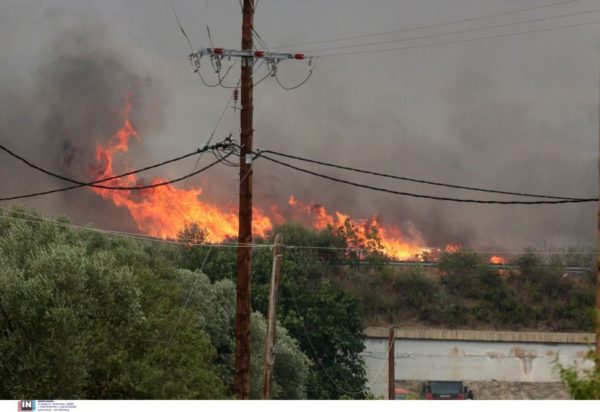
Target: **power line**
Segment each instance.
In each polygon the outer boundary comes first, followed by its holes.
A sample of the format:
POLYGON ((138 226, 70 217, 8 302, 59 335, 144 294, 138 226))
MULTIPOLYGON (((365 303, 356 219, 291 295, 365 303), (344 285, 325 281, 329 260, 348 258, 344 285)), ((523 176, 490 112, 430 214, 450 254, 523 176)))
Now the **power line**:
POLYGON ((506 201, 494 200, 470 199, 436 196, 407 192, 398 191, 390 189, 377 187, 359 183, 326 175, 296 166, 253 152, 257 158, 261 157, 279 165, 304 173, 356 187, 363 188, 375 191, 417 198, 447 201, 462 203, 487 204, 518 205, 532 205, 577 203, 592 202, 598 201, 598 198, 576 199, 552 200, 522 201, 506 201))
MULTIPOLYGON (((200 79, 204 86, 213 88, 220 86, 224 88, 233 88, 230 86, 224 85, 223 82, 229 73, 233 66, 232 63, 227 69, 223 77, 220 76, 220 69, 216 70, 218 78, 218 82, 214 84, 211 84, 206 81, 203 76, 199 69, 195 71, 200 79)), ((175 7, 173 0, 170 1, 171 8, 177 23, 181 32, 185 38, 191 52, 195 51, 194 50, 191 41, 189 37, 185 31, 182 25, 175 7)), ((212 40, 209 27, 206 25, 209 41, 212 45, 212 40)))
MULTIPOLYGON (((259 84, 269 76, 274 77, 278 85, 283 89, 287 91, 290 91, 298 88, 305 84, 310 79, 312 75, 314 70, 313 60, 312 57, 309 61, 309 72, 305 79, 293 86, 286 86, 282 83, 277 75, 277 66, 275 61, 267 62, 268 70, 269 70, 267 74, 257 82, 253 85, 259 84)), ((259 42, 266 51, 269 51, 269 47, 256 30, 253 28, 251 29, 259 42)), ((261 65, 262 64, 265 60, 261 61, 261 65)))
POLYGON ((173 13, 178 25, 181 32, 185 38, 191 51, 193 51, 193 48, 190 39, 184 29, 181 23, 176 10, 175 7, 173 0, 170 0, 171 10, 172 8, 173 13))
POLYGON ((281 88, 288 91, 296 89, 300 87, 306 83, 311 77, 313 73, 314 67, 311 67, 308 74, 304 80, 303 80, 299 83, 293 86, 286 86, 282 84, 279 78, 276 73, 277 72, 273 72, 272 76, 276 79, 276 81, 281 88))
POLYGON ((459 189, 490 193, 491 193, 530 197, 565 200, 588 200, 583 198, 579 198, 556 196, 543 195, 527 193, 505 191, 489 189, 467 186, 451 184, 432 181, 393 175, 385 173, 370 171, 362 169, 330 163, 302 157, 269 150, 258 150, 258 152, 261 156, 265 153, 273 154, 279 156, 315 164, 370 175, 417 183, 438 186, 459 189))
MULTIPOLYGON (((239 246, 237 243, 195 243, 182 240, 162 239, 129 232, 122 232, 103 229, 80 226, 71 224, 67 224, 37 217, 40 220, 19 218, 18 217, 2 215, 0 213, 0 219, 5 219, 22 221, 30 223, 47 223, 62 227, 66 227, 77 230, 96 232, 106 235, 131 239, 131 240, 148 241, 160 243, 190 247, 222 248, 227 249, 233 249, 239 246)), ((269 248, 274 246, 271 244, 240 244, 245 247, 258 248, 269 248)))
MULTIPOLYGON (((10 155, 23 162, 32 168, 50 176, 73 183, 76 185, 67 187, 22 195, 0 198, 0 201, 5 201, 38 196, 71 190, 85 186, 113 190, 144 190, 175 183, 193 176, 207 170, 220 162, 220 159, 203 168, 176 179, 171 180, 149 185, 124 187, 99 185, 99 183, 117 179, 155 168, 161 166, 178 161, 205 151, 211 150, 213 147, 222 146, 220 142, 218 145, 208 146, 188 154, 140 169, 90 182, 81 182, 55 173, 42 168, 30 162, 24 158, 16 154, 0 144, 0 149, 5 151, 10 155)), ((233 153, 228 153, 225 158, 229 157, 233 153)))
MULTIPOLYGON (((196 285, 198 280, 200 276, 196 276, 192 285, 190 289, 186 300, 184 304, 183 309, 184 310, 186 309, 196 285)), ((179 324, 183 315, 183 311, 180 313, 172 332, 170 335, 167 346, 170 346, 173 337, 175 333, 178 329, 179 324)), ((206 254, 200 267, 198 271, 200 275, 201 274, 210 254, 212 250, 211 246, 209 246, 206 252, 206 254)))
MULTIPOLYGON (((27 219, 0 214, 0 218, 23 221, 33 223, 47 223, 63 227, 67 227, 79 230, 97 232, 108 235, 139 240, 191 247, 237 248, 239 242, 201 243, 192 242, 192 239, 164 239, 138 233, 111 230, 77 225, 70 223, 58 221, 38 215, 4 207, 0 207, 0 209, 6 213, 16 213, 31 218, 27 219)), ((354 251, 367 250, 363 248, 346 247, 324 246, 290 245, 285 244, 281 246, 286 249, 309 250, 354 251)), ((471 253, 485 255, 518 255, 529 252, 526 250, 517 252, 515 251, 483 251, 477 250, 461 249, 459 252, 471 253)), ((543 251, 533 250, 532 254, 561 255, 594 255, 594 251, 569 252, 553 251, 543 251)), ((249 243, 240 245, 256 248, 269 248, 274 246, 274 244, 268 243, 249 243)), ((428 249, 428 247, 423 247, 423 249, 428 249)))
POLYGON ((546 8, 578 2, 582 0, 567 0, 544 5, 536 6, 523 9, 514 10, 476 17, 462 19, 458 20, 427 25, 417 26, 396 30, 387 31, 369 34, 341 37, 330 39, 290 44, 274 46, 272 48, 295 47, 309 45, 328 43, 365 38, 376 37, 387 35, 419 30, 423 30, 433 28, 486 19, 531 11, 533 10, 546 8))
POLYGON ((46 218, 41 216, 20 211, 0 207, 0 209, 7 213, 17 213, 30 218, 28 219, 0 214, 0 218, 23 221, 31 223, 47 223, 63 227, 86 231, 96 232, 108 235, 138 240, 149 241, 161 243, 191 247, 204 247, 227 248, 236 248, 240 245, 255 248, 266 248, 273 247, 273 244, 262 244, 258 243, 240 244, 237 242, 229 243, 225 242, 219 243, 196 243, 191 241, 191 239, 183 239, 179 240, 159 238, 137 233, 119 231, 75 225, 71 223, 61 222, 51 219, 46 218))
POLYGON ((386 40, 359 44, 355 44, 339 46, 334 46, 323 48, 303 51, 306 53, 317 53, 321 51, 335 50, 357 48, 410 41, 459 34, 467 33, 477 31, 488 30, 535 22, 546 21, 586 14, 599 12, 600 9, 595 9, 591 10, 581 11, 556 16, 542 17, 516 22, 498 24, 490 26, 478 28, 470 28, 447 32, 410 37, 398 39, 386 40))
POLYGON ((403 50, 424 48, 443 45, 460 44, 475 41, 502 38, 520 35, 559 30, 567 28, 574 28, 592 25, 600 23, 600 20, 593 21, 584 23, 566 25, 554 27, 532 30, 495 35, 466 39, 441 42, 419 45, 396 47, 372 50, 355 51, 335 53, 317 55, 314 57, 331 57, 367 54, 403 50))
MULTIPOLYGON (((230 107, 231 102, 233 99, 234 92, 232 92, 229 97, 218 119, 216 124, 211 133, 205 145, 206 146, 210 145, 210 144, 226 113, 230 107)), ((204 152, 203 151, 198 157, 192 170, 193 171, 195 170, 199 162, 203 156, 204 152)), ((240 83, 239 78, 236 86, 236 90, 240 83)))

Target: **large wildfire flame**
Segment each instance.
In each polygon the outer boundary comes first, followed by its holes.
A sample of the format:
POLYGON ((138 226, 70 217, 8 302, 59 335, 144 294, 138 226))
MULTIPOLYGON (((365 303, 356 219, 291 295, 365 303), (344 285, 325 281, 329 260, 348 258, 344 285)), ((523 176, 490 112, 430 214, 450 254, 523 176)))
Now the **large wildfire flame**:
MULTIPOLYGON (((170 184, 155 188, 142 191, 129 191, 92 188, 94 192, 106 199, 111 200, 116 206, 126 208, 132 216, 141 232, 148 235, 163 238, 176 238, 189 224, 196 224, 206 231, 206 242, 221 242, 228 238, 236 238, 238 233, 238 216, 236 211, 203 201, 201 188, 177 188, 170 184)), ((307 204, 291 196, 287 205, 282 206, 274 205, 264 209, 254 207, 253 212, 253 231, 256 235, 265 236, 273 227, 274 223, 281 223, 290 218, 307 224, 317 229, 323 229, 331 226, 335 228, 351 228, 354 243, 352 247, 359 247, 373 246, 373 233, 377 235, 379 242, 376 247, 389 257, 400 260, 410 260, 421 259, 422 254, 440 251, 427 247, 422 235, 416 228, 407 233, 394 226, 383 226, 376 216, 360 219, 354 219, 338 210, 330 214, 324 206, 313 204, 307 204)), ((127 98, 124 106, 119 112, 122 122, 120 129, 104 144, 97 144, 95 155, 94 179, 102 179, 117 174, 113 167, 115 158, 128 152, 130 143, 134 141, 140 142, 141 138, 129 119, 132 108, 130 93, 127 98)), ((141 184, 135 174, 111 181, 114 186, 133 186, 141 184)), ((163 182, 161 178, 152 178, 151 184, 163 182)), ((461 247, 450 245, 445 250, 452 251, 461 247)))
MULTIPOLYGON (((224 210, 220 207, 203 202, 199 199, 202 194, 202 188, 179 189, 171 185, 166 185, 140 192, 130 191, 120 191, 92 188, 97 194, 112 201, 117 206, 127 208, 137 224, 139 230, 148 235, 164 238, 174 238, 189 224, 196 223, 206 231, 206 241, 217 242, 229 237, 236 237, 238 233, 237 213, 224 210)), ((115 155, 128 152, 131 139, 140 140, 139 135, 128 118, 132 108, 130 94, 124 107, 119 113, 123 120, 122 126, 105 145, 98 144, 96 148, 96 157, 95 178, 100 179, 114 175, 113 162, 115 155)), ((262 236, 272 228, 270 219, 263 215, 260 210, 254 209, 253 231, 262 236)), ((134 186, 140 183, 134 174, 113 181, 115 186, 134 186)), ((161 183, 163 179, 153 178, 151 184, 161 183)))

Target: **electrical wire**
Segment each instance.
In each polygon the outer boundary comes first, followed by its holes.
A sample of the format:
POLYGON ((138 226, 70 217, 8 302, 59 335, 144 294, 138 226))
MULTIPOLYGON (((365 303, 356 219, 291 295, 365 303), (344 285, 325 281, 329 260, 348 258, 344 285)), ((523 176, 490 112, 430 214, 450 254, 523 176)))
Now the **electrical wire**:
POLYGON ((417 183, 444 187, 481 192, 511 195, 529 197, 566 200, 588 200, 583 198, 566 197, 558 196, 543 195, 528 193, 516 192, 488 189, 476 187, 450 184, 446 183, 432 181, 413 178, 398 176, 385 173, 370 171, 316 160, 269 150, 258 150, 258 153, 266 153, 301 161, 320 165, 359 173, 381 177, 417 183))
POLYGON ((95 232, 110 236, 140 241, 149 241, 159 243, 168 244, 176 246, 213 248, 230 249, 238 248, 238 246, 256 248, 273 248, 274 244, 240 243, 195 243, 190 241, 180 240, 164 239, 142 235, 130 232, 122 232, 90 227, 80 226, 68 223, 63 223, 39 217, 35 217, 32 219, 28 219, 4 215, 0 214, 0 219, 4 219, 20 221, 39 224, 43 223, 47 223, 76 230, 95 232))
MULTIPOLYGON (((186 309, 191 297, 193 292, 195 289, 199 276, 196 276, 192 285, 190 289, 182 310, 179 315, 168 341, 167 346, 170 346, 173 337, 175 333, 178 329, 181 319, 183 315, 183 311, 186 309)), ((204 267, 212 250, 212 246, 209 246, 206 252, 206 254, 200 267, 197 271, 201 274, 204 267)))
MULTIPOLYGON (((218 79, 218 83, 211 84, 205 80, 199 68, 196 72, 202 83, 206 87, 210 87, 212 88, 220 86, 224 88, 233 88, 230 86, 224 85, 223 82, 227 76, 229 72, 235 63, 230 65, 226 71, 225 75, 221 79, 219 70, 217 71, 218 79)), ((174 0, 170 0, 170 5, 180 30, 184 36, 191 52, 195 51, 194 50, 191 41, 189 37, 185 31, 182 25, 174 5, 174 0)), ((209 40, 212 47, 212 40, 209 27, 208 25, 206 26, 209 40)))
MULTIPOLYGON (((228 160, 227 159, 228 156, 223 155, 220 150, 217 149, 212 151, 213 156, 224 164, 231 167, 239 167, 239 163, 235 163, 228 160)), ((228 152, 229 155, 237 154, 236 152, 232 150, 232 151, 228 152)))
POLYGON ((445 26, 481 20, 513 14, 515 14, 546 8, 573 3, 579 2, 582 0, 566 0, 543 5, 530 7, 529 8, 506 11, 483 16, 467 18, 453 21, 438 23, 427 25, 417 26, 396 30, 387 31, 369 34, 334 38, 335 39, 322 40, 273 46, 271 48, 295 47, 309 45, 338 42, 348 40, 354 40, 364 38, 377 37, 386 35, 402 33, 411 31, 422 30, 445 26))
POLYGON ((225 80, 229 73, 231 69, 235 66, 236 62, 233 62, 227 69, 225 73, 221 79, 220 70, 215 73, 217 73, 218 81, 219 79, 218 85, 226 89, 234 89, 238 86, 232 86, 223 84, 224 79, 225 80))
POLYGON ((210 84, 204 80, 204 79, 200 71, 200 69, 199 68, 196 72, 201 81, 204 86, 213 88, 219 86, 219 82, 218 82, 214 84, 210 84))
POLYGON ((204 78, 200 70, 201 70, 199 66, 194 70, 198 75, 201 81, 204 86, 213 88, 216 87, 220 87, 228 89, 233 88, 233 86, 225 85, 224 86, 223 82, 233 67, 237 63, 235 62, 228 67, 223 78, 220 74, 220 70, 213 66, 214 69, 217 75, 217 82, 213 84, 208 83, 204 78))
POLYGON ((279 78, 275 72, 273 76, 276 80, 276 81, 281 88, 288 91, 296 89, 300 87, 306 83, 311 77, 312 76, 314 67, 311 67, 308 74, 306 78, 299 83, 293 86, 289 87, 282 84, 279 78))
MULTIPOLYGON (((274 247, 274 244, 268 243, 240 243, 236 242, 206 243, 196 243, 189 239, 182 239, 176 240, 159 238, 137 233, 111 230, 77 225, 71 223, 61 222, 38 215, 24 212, 19 210, 4 207, 0 207, 0 209, 6 213, 15 213, 31 218, 27 219, 4 215, 0 213, 0 218, 23 221, 33 223, 49 223, 57 226, 66 227, 79 230, 97 232, 104 234, 136 240, 148 241, 190 247, 236 248, 240 245, 245 247, 262 248, 269 248, 274 247)), ((284 244, 280 246, 285 249, 295 249, 345 251, 350 249, 354 251, 360 251, 366 249, 346 248, 342 247, 324 246, 289 245, 284 244)), ((519 252, 513 251, 491 252, 465 249, 460 251, 462 252, 486 255, 520 255, 528 251, 522 251, 519 252)), ((585 252, 533 251, 534 254, 558 255, 593 255, 595 251, 585 252)))
POLYGON ((253 26, 252 29, 252 30, 255 36, 262 47, 267 51, 269 51, 269 48, 266 43, 259 34, 253 26))
MULTIPOLYGON (((261 83, 265 80, 270 77, 274 77, 275 76, 275 72, 274 71, 271 67, 267 61, 267 73, 261 78, 257 81, 253 83, 253 87, 255 87, 261 83)), ((258 41, 266 51, 269 51, 269 47, 267 46, 266 42, 264 42, 256 30, 253 28, 252 30, 256 36, 258 41)), ((268 60, 262 58, 260 62, 257 66, 254 71, 255 74, 261 66, 268 60)))
POLYGON ((190 40, 181 23, 174 4, 174 0, 170 0, 171 8, 172 10, 178 25, 181 32, 185 38, 191 51, 193 51, 193 47, 190 40))
MULTIPOLYGON (((270 76, 270 77, 274 77, 279 86, 283 89, 288 91, 296 89, 303 85, 309 80, 312 75, 314 68, 311 60, 311 66, 308 74, 306 78, 299 83, 293 86, 285 86, 280 80, 275 69, 270 66, 267 61, 267 65, 269 68, 269 72, 262 78, 254 84, 254 86, 260 83, 270 76)), ((253 26, 252 30, 258 41, 266 51, 269 51, 269 47, 257 31, 256 31, 253 26)))
MULTIPOLYGON (((211 142, 227 111, 230 107, 230 105, 233 99, 233 93, 231 93, 226 103, 224 108, 219 117, 216 124, 211 133, 205 145, 206 146, 210 145, 211 142)), ((205 152, 202 152, 198 157, 192 170, 193 172, 198 165, 205 152)), ((236 87, 236 90, 239 85, 241 80, 239 78, 236 87)), ((230 135, 229 137, 231 137, 231 133, 230 135)))
POLYGON ((211 48, 214 48, 214 46, 211 35, 209 25, 206 25, 207 33, 210 45, 211 45, 211 48))
POLYGON ((259 80, 254 83, 253 86, 254 87, 258 85, 268 78, 269 77, 273 77, 273 72, 270 71, 266 74, 259 80))
MULTIPOLYGON (((338 385, 337 380, 331 377, 327 370, 321 361, 321 357, 317 351, 311 340, 310 335, 306 326, 305 316, 301 316, 301 323, 303 331, 310 348, 319 367, 328 380, 335 386, 337 390, 343 393, 350 395, 366 394, 365 389, 357 391, 353 390, 349 390, 338 385)), ((294 306, 296 311, 299 315, 304 313, 300 311, 299 306, 294 295, 292 288, 290 288, 290 293, 289 295, 294 306)))
POLYGON ((526 31, 508 33, 481 37, 433 43, 421 45, 405 46, 371 50, 356 51, 333 53, 317 55, 314 57, 332 57, 356 55, 370 54, 377 53, 413 49, 417 49, 443 45, 459 44, 482 40, 494 39, 542 32, 546 32, 570 28, 583 27, 600 23, 600 20, 590 22, 566 25, 526 31))
POLYGON ((169 181, 165 181, 155 184, 140 186, 130 186, 126 187, 98 185, 101 183, 108 181, 117 179, 137 173, 149 170, 161 166, 178 161, 202 152, 210 150, 213 147, 207 147, 188 154, 140 169, 90 182, 83 182, 60 175, 42 168, 32 163, 20 156, 14 153, 2 145, 0 145, 0 148, 17 159, 23 162, 32 168, 50 176, 73 183, 76 185, 57 189, 16 196, 0 198, 0 201, 5 201, 38 196, 53 193, 66 191, 85 186, 113 190, 142 190, 149 189, 177 182, 188 178, 207 170, 220 162, 218 160, 199 170, 169 181))
POLYGON ((462 203, 485 204, 508 205, 544 205, 557 204, 578 203, 593 202, 598 201, 598 198, 570 199, 558 200, 512 201, 491 200, 477 199, 469 199, 448 197, 427 195, 415 193, 399 191, 359 183, 326 175, 302 168, 262 155, 258 152, 253 152, 257 158, 263 158, 272 162, 291 169, 339 183, 380 192, 417 198, 455 202, 462 203))
MULTIPOLYGON (((280 247, 291 249, 325 250, 340 251, 353 251, 358 253, 367 250, 366 248, 338 247, 295 245, 286 245, 284 244, 280 247)), ((519 255, 527 252, 519 251, 486 251, 465 249, 461 249, 457 252, 471 253, 485 255, 519 255)), ((595 253, 594 251, 586 252, 573 252, 533 251, 534 254, 561 255, 591 255, 595 253)), ((421 249, 426 252, 432 249, 436 250, 438 249, 425 246, 421 249)), ((444 252, 446 253, 457 253, 455 252, 444 252)), ((407 262, 412 262, 414 261, 407 260, 407 262)), ((444 253, 443 249, 439 251, 444 253)))
POLYGON ((313 54, 323 51, 357 48, 387 44, 399 43, 408 41, 417 40, 440 37, 443 36, 460 34, 478 31, 495 29, 536 22, 553 20, 562 18, 599 12, 600 9, 595 9, 591 10, 581 11, 556 16, 542 17, 516 22, 498 24, 490 26, 478 28, 470 28, 447 32, 396 39, 364 43, 351 45, 335 46, 309 50, 304 50, 304 53, 309 53, 313 54))

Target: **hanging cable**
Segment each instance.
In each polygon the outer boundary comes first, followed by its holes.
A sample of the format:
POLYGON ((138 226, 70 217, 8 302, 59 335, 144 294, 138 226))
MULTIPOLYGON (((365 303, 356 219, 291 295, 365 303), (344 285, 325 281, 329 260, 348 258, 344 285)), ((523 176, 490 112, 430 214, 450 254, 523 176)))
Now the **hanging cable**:
POLYGON ((206 27, 207 33, 209 41, 209 42, 211 46, 211 48, 214 48, 214 46, 211 35, 209 26, 207 24, 206 27))
POLYGON ((221 79, 220 72, 221 71, 217 71, 217 75, 218 79, 219 80, 218 85, 226 89, 233 89, 237 88, 237 85, 227 85, 223 84, 223 82, 226 78, 230 71, 236 63, 237 62, 233 62, 227 69, 225 73, 221 79))
POLYGON ((174 5, 174 0, 170 0, 171 8, 172 10, 178 25, 181 32, 185 38, 190 49, 190 51, 193 51, 193 47, 190 40, 181 23, 174 5))
POLYGON ((405 192, 363 184, 322 174, 277 160, 263 155, 259 152, 253 152, 257 158, 263 158, 272 162, 291 169, 339 183, 380 192, 423 199, 448 201, 462 203, 485 204, 510 205, 541 205, 594 202, 598 201, 598 198, 571 199, 559 200, 514 201, 487 200, 481 199, 468 199, 448 197, 426 195, 417 193, 405 192))
POLYGON ((544 195, 534 194, 530 193, 516 192, 497 190, 468 186, 451 184, 420 179, 398 176, 385 173, 370 171, 362 169, 330 163, 293 155, 283 153, 270 150, 263 150, 258 152, 262 155, 266 153, 301 161, 320 165, 359 173, 381 177, 417 183, 444 187, 482 192, 529 197, 530 197, 565 200, 587 200, 582 198, 567 197, 544 195))
POLYGON ((546 21, 592 13, 596 13, 600 11, 600 9, 594 9, 592 10, 580 11, 556 16, 542 17, 516 22, 497 24, 485 27, 477 28, 470 28, 441 33, 430 34, 411 37, 364 43, 339 46, 334 46, 317 49, 305 50, 303 52, 314 54, 324 51, 350 49, 389 44, 440 37, 444 36, 462 34, 476 31, 489 30, 536 22, 546 21))
POLYGON ((567 0, 521 9, 502 12, 481 16, 461 19, 452 21, 412 27, 401 29, 381 32, 361 35, 356 35, 344 37, 340 37, 326 40, 321 40, 298 43, 272 46, 272 48, 296 47, 301 46, 327 43, 331 43, 349 40, 354 40, 363 38, 378 37, 386 35, 396 34, 418 30, 422 30, 445 26, 493 18, 508 15, 522 13, 540 9, 575 3, 583 0, 567 0))
POLYGON ((334 53, 322 54, 314 57, 334 57, 369 54, 403 50, 426 48, 443 45, 459 44, 482 40, 496 39, 528 34, 547 32, 569 28, 583 27, 591 25, 599 24, 600 20, 593 21, 584 23, 566 25, 533 30, 531 30, 479 37, 467 39, 456 40, 419 45, 395 47, 372 50, 354 51, 334 53))
POLYGON ((306 83, 311 77, 313 72, 313 68, 311 68, 306 78, 299 83, 293 86, 289 87, 282 84, 279 78, 275 72, 273 76, 276 80, 276 81, 281 88, 288 91, 296 89, 300 87, 306 83))
MULTIPOLYGON (((28 165, 30 167, 50 176, 76 184, 75 185, 58 189, 22 195, 0 198, 0 201, 6 201, 39 196, 43 195, 71 190, 85 186, 111 190, 142 190, 149 189, 177 182, 186 179, 211 168, 220 161, 217 161, 195 172, 190 173, 179 178, 150 185, 121 187, 117 186, 108 186, 99 184, 131 175, 181 160, 199 153, 210 150, 215 146, 208 146, 191 153, 153 165, 140 169, 90 182, 83 182, 60 175, 42 168, 30 162, 24 158, 14 153, 0 144, 0 148, 12 156, 28 165)), ((233 152, 226 156, 227 159, 233 152)))

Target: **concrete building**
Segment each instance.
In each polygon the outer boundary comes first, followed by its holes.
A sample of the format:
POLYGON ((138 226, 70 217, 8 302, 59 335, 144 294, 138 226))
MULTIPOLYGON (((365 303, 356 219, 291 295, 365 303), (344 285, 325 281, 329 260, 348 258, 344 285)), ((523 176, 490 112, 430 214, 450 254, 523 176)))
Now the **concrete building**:
MULTIPOLYGON (((398 328, 395 332, 395 378, 399 385, 415 386, 420 382, 428 380, 460 380, 469 383, 472 388, 478 387, 481 394, 486 387, 498 386, 497 382, 512 383, 529 383, 521 387, 561 388, 561 394, 552 395, 553 388, 548 396, 555 398, 566 397, 566 392, 562 386, 555 366, 557 361, 564 365, 576 365, 581 368, 592 366, 591 362, 584 359, 594 340, 594 334, 569 333, 513 332, 423 329, 408 329, 398 328)), ((373 327, 365 329, 366 338, 364 356, 369 388, 374 395, 388 397, 388 342, 389 328, 373 327)), ((512 399, 539 397, 525 394, 497 394, 488 391, 490 397, 512 399)))

